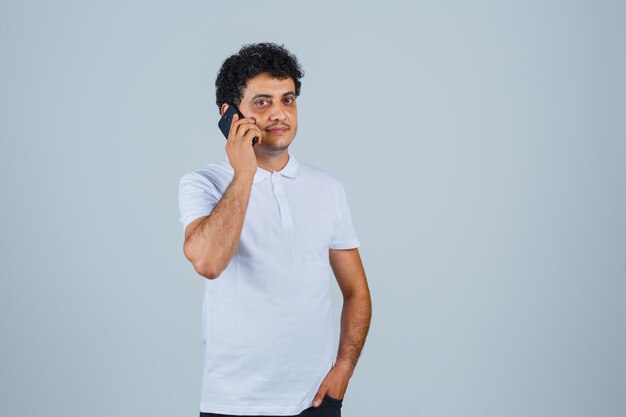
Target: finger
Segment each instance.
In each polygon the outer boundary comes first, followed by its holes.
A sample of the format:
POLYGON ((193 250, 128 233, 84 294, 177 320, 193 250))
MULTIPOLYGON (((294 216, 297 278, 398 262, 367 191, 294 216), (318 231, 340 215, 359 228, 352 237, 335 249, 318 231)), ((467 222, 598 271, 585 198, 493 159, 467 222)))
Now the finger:
POLYGON ((258 137, 258 135, 255 131, 251 130, 249 131, 248 131, 244 137, 244 141, 247 142, 252 142, 253 138, 258 137))
POLYGON ((261 136, 262 132, 261 131, 257 126, 249 124, 240 127, 237 132, 237 136, 241 137, 242 139, 246 137, 250 132, 254 133, 254 135, 259 136, 261 136))
POLYGON ((232 123, 238 126, 244 124, 255 124, 256 122, 256 120, 252 118, 239 118, 239 115, 237 115, 238 119, 236 121, 233 117, 233 121, 232 123))
POLYGON ((260 128, 259 128, 255 125, 256 126, 252 126, 250 130, 256 132, 256 135, 255 135, 258 139, 258 141, 260 141, 263 133, 262 132, 260 128))
POLYGON ((234 114, 232 117, 231 122, 229 127, 228 138, 227 138, 230 143, 231 141, 231 139, 235 136, 236 130, 236 121, 238 121, 239 117, 239 115, 238 114, 234 114))
POLYGON ((325 386, 324 388, 320 388, 316 394, 315 394, 313 402, 313 407, 318 407, 322 402, 327 390, 326 390, 325 386))
POLYGON ((235 136, 235 141, 237 142, 241 142, 245 141, 247 136, 252 132, 252 134, 257 135, 258 135, 257 131, 248 126, 251 126, 249 125, 247 126, 243 126, 241 127, 237 130, 237 134, 235 136))
POLYGON ((254 118, 240 117, 237 114, 238 120, 239 122, 246 123, 256 123, 256 120, 254 118))
POLYGON ((230 136, 232 133, 232 138, 235 138, 243 136, 247 132, 248 126, 253 126, 250 123, 245 121, 245 119, 235 121, 234 118, 231 124, 231 129, 229 133, 230 136))
POLYGON ((233 121, 233 128, 235 135, 244 135, 248 128, 252 126, 255 126, 256 121, 253 119, 244 118, 242 119, 237 121, 233 121), (242 131, 241 130, 242 128, 246 128, 246 130, 242 131))

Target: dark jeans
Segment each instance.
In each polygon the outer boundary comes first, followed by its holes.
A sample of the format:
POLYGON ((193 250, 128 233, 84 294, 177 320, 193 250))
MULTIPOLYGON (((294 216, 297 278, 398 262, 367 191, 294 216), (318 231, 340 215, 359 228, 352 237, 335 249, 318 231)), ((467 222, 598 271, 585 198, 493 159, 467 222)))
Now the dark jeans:
POLYGON ((200 412, 200 417, 341 417, 341 409, 343 400, 333 398, 327 395, 326 394, 321 404, 317 407, 310 407, 302 411, 300 414, 292 416, 246 416, 209 413, 200 412))

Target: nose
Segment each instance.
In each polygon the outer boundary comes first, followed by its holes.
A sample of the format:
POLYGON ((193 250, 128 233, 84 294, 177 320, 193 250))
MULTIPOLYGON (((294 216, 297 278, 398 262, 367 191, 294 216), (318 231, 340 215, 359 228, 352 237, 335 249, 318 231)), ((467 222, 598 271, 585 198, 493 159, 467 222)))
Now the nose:
POLYGON ((278 102, 273 104, 271 110, 270 115, 270 119, 273 121, 279 121, 283 122, 287 120, 288 114, 282 103, 278 102))

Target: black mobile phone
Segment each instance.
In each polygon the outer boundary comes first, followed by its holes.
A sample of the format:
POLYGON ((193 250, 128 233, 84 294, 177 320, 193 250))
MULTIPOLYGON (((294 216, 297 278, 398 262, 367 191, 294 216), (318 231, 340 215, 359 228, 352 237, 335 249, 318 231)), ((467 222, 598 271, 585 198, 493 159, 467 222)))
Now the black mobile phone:
MULTIPOLYGON (((245 117, 234 104, 229 104, 227 109, 222 116, 218 122, 218 126, 224 135, 227 141, 228 140, 228 136, 231 124, 232 124, 232 119, 235 114, 239 114, 239 120, 245 117)), ((254 137, 252 141, 252 146, 256 146, 255 145, 258 139, 257 137, 254 137)))

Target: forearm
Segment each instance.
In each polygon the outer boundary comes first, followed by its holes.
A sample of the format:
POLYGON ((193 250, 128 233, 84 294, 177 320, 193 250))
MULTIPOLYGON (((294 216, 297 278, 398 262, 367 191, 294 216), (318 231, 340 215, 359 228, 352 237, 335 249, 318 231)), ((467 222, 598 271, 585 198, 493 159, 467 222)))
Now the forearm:
POLYGON ((362 290, 344 298, 344 300, 341 317, 341 329, 338 353, 336 362, 338 366, 344 367, 351 374, 355 367, 366 339, 370 324, 371 316, 371 302, 370 295, 368 290, 362 290))
POLYGON ((253 176, 247 175, 235 175, 222 197, 209 216, 202 220, 189 236, 184 245, 185 254, 199 273, 208 278, 217 278, 226 267, 232 258, 238 246, 245 216, 250 198, 253 176))

